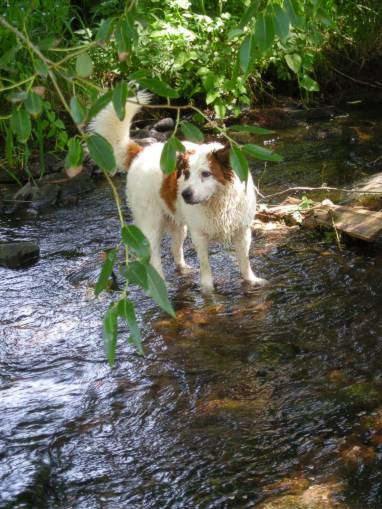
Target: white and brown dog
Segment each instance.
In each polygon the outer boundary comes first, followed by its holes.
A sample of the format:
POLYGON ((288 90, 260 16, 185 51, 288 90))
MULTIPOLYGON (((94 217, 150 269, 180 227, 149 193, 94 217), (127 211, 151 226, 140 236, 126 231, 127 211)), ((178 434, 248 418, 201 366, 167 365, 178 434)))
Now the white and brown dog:
POLYGON ((219 143, 197 144, 189 142, 183 142, 187 152, 178 155, 177 170, 171 175, 164 175, 160 167, 160 158, 164 143, 155 143, 144 148, 130 140, 130 125, 134 116, 148 99, 147 95, 141 92, 138 96, 139 104, 129 101, 126 106, 126 114, 123 122, 118 119, 111 103, 95 117, 88 128, 106 138, 113 147, 118 169, 127 171, 127 198, 135 223, 144 233, 151 245, 151 263, 163 277, 161 258, 161 239, 166 230, 172 234, 172 252, 177 268, 181 270, 187 269, 183 252, 183 245, 188 229, 200 260, 201 286, 204 291, 212 291, 214 287, 212 274, 208 256, 208 246, 210 241, 218 241, 225 244, 232 243, 235 249, 241 273, 244 280, 252 284, 263 285, 266 281, 255 276, 250 266, 249 251, 251 240, 251 224, 255 214, 256 204, 255 188, 250 174, 247 183, 241 182, 231 169, 229 163, 229 148, 219 143))

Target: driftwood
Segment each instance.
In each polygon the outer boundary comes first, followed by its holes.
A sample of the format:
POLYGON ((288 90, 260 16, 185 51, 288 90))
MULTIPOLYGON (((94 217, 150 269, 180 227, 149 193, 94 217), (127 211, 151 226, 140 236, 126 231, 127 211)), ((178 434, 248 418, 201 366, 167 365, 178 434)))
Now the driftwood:
POLYGON ((272 206, 261 205, 256 216, 259 220, 266 222, 283 220, 289 224, 300 224, 310 229, 324 226, 345 233, 351 237, 368 241, 373 241, 382 230, 382 211, 374 211, 360 207, 339 206, 334 204, 329 200, 325 200, 320 203, 315 202, 310 206, 304 209, 304 202, 296 198, 290 197, 281 204, 272 206))

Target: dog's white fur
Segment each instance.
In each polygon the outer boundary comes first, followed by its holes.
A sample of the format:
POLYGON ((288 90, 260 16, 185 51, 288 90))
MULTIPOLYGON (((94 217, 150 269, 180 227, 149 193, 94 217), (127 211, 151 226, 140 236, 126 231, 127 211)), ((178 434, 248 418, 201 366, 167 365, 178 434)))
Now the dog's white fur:
MULTIPOLYGON (((126 114, 123 122, 118 119, 111 104, 101 111, 90 124, 89 129, 102 135, 110 142, 114 150, 118 168, 127 170, 127 198, 135 223, 149 240, 151 247, 151 263, 163 278, 161 259, 161 238, 167 230, 172 234, 172 252, 177 267, 181 270, 187 269, 183 253, 183 245, 188 229, 200 260, 201 286, 204 291, 213 291, 213 279, 208 256, 208 245, 210 241, 233 242, 242 276, 248 283, 263 285, 266 281, 255 276, 251 269, 248 255, 251 241, 251 224, 255 214, 256 204, 255 189, 250 175, 247 183, 242 183, 233 172, 229 170, 229 179, 216 179, 211 169, 212 154, 220 154, 226 148, 220 143, 197 144, 185 142, 187 165, 176 180, 172 179, 173 191, 173 200, 164 199, 163 195, 168 184, 166 177, 160 169, 160 158, 164 143, 155 143, 139 150, 129 162, 129 168, 126 168, 126 156, 131 145, 130 136, 130 127, 132 119, 140 108, 140 104, 134 104, 129 101, 126 106, 126 114)), ((143 104, 149 100, 147 95, 141 93, 138 97, 139 103, 143 104)))

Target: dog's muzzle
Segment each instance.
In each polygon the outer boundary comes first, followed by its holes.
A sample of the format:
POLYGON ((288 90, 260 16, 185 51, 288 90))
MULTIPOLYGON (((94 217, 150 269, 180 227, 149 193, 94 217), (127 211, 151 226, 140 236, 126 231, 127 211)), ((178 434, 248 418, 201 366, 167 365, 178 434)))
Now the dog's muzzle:
POLYGON ((195 203, 193 199, 193 193, 191 189, 189 188, 187 188, 181 193, 184 200, 187 204, 191 204, 195 203))

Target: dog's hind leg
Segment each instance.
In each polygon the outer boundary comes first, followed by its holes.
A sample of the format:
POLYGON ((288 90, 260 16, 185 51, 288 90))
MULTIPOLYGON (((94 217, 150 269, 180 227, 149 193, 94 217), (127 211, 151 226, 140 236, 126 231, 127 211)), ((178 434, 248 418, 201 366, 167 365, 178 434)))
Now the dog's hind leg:
POLYGON ((186 263, 184 259, 183 244, 185 239, 187 235, 187 228, 185 225, 183 226, 174 225, 171 229, 172 241, 171 247, 173 256, 174 258, 175 264, 178 270, 184 271, 190 268, 186 263))
POLYGON ((141 230, 148 240, 150 244, 151 252, 150 262, 164 280, 161 258, 161 242, 163 234, 163 219, 160 210, 158 216, 150 213, 143 217, 137 217, 137 214, 134 215, 135 223, 141 230))
POLYGON ((247 227, 247 229, 240 231, 235 237, 233 243, 235 248, 236 254, 238 260, 240 271, 242 275, 243 279, 251 284, 261 286, 267 284, 267 280, 257 277, 253 272, 250 265, 249 256, 249 251, 252 238, 251 229, 247 227))

